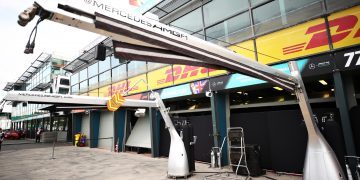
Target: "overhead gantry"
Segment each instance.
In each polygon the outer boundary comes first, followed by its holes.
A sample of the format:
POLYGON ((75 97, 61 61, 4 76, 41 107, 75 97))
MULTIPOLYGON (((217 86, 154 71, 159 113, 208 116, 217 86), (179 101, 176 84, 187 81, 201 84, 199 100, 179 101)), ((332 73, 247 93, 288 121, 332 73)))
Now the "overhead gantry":
MULTIPOLYGON (((51 21, 107 36, 113 39, 113 49, 116 57, 129 59, 133 59, 170 64, 181 64, 226 69, 233 72, 237 72, 261 79, 269 82, 290 92, 295 93, 305 122, 308 134, 308 142, 304 167, 304 179, 318 180, 319 179, 346 179, 333 151, 321 134, 315 123, 304 85, 299 71, 295 62, 289 62, 290 75, 242 56, 229 50, 185 33, 161 23, 142 16, 130 13, 111 4, 107 1, 95 0, 69 0, 52 6, 46 3, 38 1, 31 7, 19 15, 19 24, 24 26, 33 19, 35 15, 39 15, 40 21, 46 19, 51 21)), ((185 176, 188 171, 183 163, 177 162, 171 158, 172 152, 170 148, 168 174, 172 176, 185 176)), ((171 146, 175 143, 179 144, 183 143, 171 138, 171 146)))

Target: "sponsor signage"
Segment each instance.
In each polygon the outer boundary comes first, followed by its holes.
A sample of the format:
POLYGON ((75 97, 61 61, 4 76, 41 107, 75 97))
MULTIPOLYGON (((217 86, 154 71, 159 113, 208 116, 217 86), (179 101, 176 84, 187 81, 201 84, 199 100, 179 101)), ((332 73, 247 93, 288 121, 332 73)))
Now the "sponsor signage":
POLYGON ((126 99, 142 100, 148 100, 149 98, 149 94, 147 91, 146 93, 142 93, 128 96, 126 96, 126 99))
MULTIPOLYGON (((202 79, 208 77, 208 68, 194 66, 182 65, 173 65, 173 78, 174 84, 180 84, 186 82, 193 81, 198 79, 202 79)), ((169 76, 171 76, 171 74, 167 74, 166 79, 169 79, 169 76)))
POLYGON ((227 48, 250 59, 255 60, 255 55, 254 44, 253 40, 249 40, 235 45, 229 47, 227 48))
POLYGON ((334 57, 337 70, 338 69, 343 70, 347 70, 356 69, 360 68, 360 47, 355 47, 357 48, 353 48, 345 50, 344 50, 334 53, 334 57))
POLYGON ((351 45, 358 44, 360 43, 360 6, 357 6, 352 8, 339 12, 333 14, 328 17, 329 21, 330 31, 333 43, 333 47, 336 49, 337 48, 346 47, 351 45))
POLYGON ((130 89, 128 92, 128 94, 133 94, 141 92, 147 91, 147 87, 146 74, 142 74, 142 75, 131 78, 127 80, 128 84, 128 88, 130 89), (146 82, 142 82, 142 80, 144 81, 146 82))
POLYGON ((94 89, 96 90, 89 91, 88 94, 89 96, 98 97, 98 93, 99 93, 98 89, 94 89))
POLYGON ((161 68, 157 70, 149 72, 148 73, 148 80, 149 86, 153 89, 157 89, 173 85, 172 67, 170 66, 166 66, 168 67, 161 68))
POLYGON ((112 85, 110 85, 99 88, 99 97, 109 97, 111 96, 111 92, 112 86, 116 85, 114 84, 112 85))
MULTIPOLYGON (((278 62, 282 60, 291 59, 312 54, 323 52, 329 50, 329 45, 325 22, 323 18, 318 19, 289 28, 257 38, 256 40, 259 62, 266 64, 278 62)), ((329 20, 330 33, 334 49, 359 44, 360 40, 360 7, 356 6, 347 10, 330 15, 328 20, 329 20)))
POLYGON ((160 97, 163 99, 167 99, 177 97, 183 96, 190 95, 192 94, 189 84, 182 84, 184 85, 180 85, 167 88, 161 90, 160 93, 160 97))

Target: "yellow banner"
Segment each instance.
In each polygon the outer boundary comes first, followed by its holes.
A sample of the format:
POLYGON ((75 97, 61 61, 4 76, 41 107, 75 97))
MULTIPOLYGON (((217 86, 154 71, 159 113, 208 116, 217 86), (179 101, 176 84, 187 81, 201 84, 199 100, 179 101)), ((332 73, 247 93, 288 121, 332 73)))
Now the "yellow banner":
MULTIPOLYGON (((360 6, 357 6, 352 8, 336 13, 333 14, 328 17, 331 36, 332 38, 333 46, 335 49, 352 45, 360 44, 360 6)), ((321 32, 317 33, 320 34, 321 32)))
POLYGON ((192 81, 208 77, 208 69, 203 67, 192 66, 182 65, 173 65, 173 76, 174 84, 180 84, 186 82, 192 81))
POLYGON ((89 96, 98 97, 99 90, 97 89, 90 91, 88 93, 89 96))
POLYGON ((171 86, 173 83, 172 71, 172 67, 170 66, 168 66, 154 71, 148 72, 148 82, 151 88, 156 89, 158 89, 164 87, 171 86))
POLYGON ((133 94, 146 91, 147 89, 146 73, 142 75, 138 76, 128 79, 128 88, 132 88, 131 89, 128 93, 129 94, 133 94), (140 81, 142 79, 145 81, 140 81), (139 81, 141 82, 138 82, 139 81))
POLYGON ((327 41, 326 30, 324 29, 320 32, 324 32, 319 35, 319 30, 323 27, 324 23, 324 19, 321 18, 289 28, 257 38, 256 41, 258 56, 258 61, 265 64, 273 63, 285 60, 303 56, 317 53, 329 50, 329 46, 327 41))
POLYGON ((111 95, 111 85, 107 85, 109 86, 106 86, 99 88, 99 97, 110 97, 111 95))
POLYGON ((127 85, 127 81, 125 80, 121 80, 123 81, 120 81, 111 85, 111 89, 110 90, 112 91, 108 92, 108 96, 110 96, 117 93, 122 94, 126 91, 128 86, 127 85))
POLYGON ((250 59, 255 60, 255 55, 254 44, 253 40, 250 40, 243 42, 229 47, 227 48, 237 53, 250 59))

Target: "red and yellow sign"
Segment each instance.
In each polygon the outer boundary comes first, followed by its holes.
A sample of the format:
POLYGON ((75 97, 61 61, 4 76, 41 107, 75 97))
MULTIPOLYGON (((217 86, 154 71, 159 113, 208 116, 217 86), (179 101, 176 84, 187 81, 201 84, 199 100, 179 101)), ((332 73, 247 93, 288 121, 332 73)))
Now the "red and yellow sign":
POLYGON ((111 85, 107 85, 109 86, 106 86, 99 88, 99 97, 110 97, 111 95, 111 85))
POLYGON ((319 41, 327 43, 327 37, 319 36, 317 34, 317 28, 326 22, 322 19, 318 19, 290 28, 285 29, 268 35, 263 36, 257 39, 256 40, 257 49, 258 53, 258 61, 262 63, 267 64, 277 62, 284 60, 307 55, 321 52, 329 50, 328 44, 324 45, 317 44, 319 41))
POLYGON ((107 103, 107 107, 109 111, 115 111, 125 102, 125 98, 118 93, 116 94, 114 94, 111 99, 109 99, 107 103))
POLYGON ((229 47, 227 48, 235 52, 252 60, 255 60, 255 55, 254 44, 253 40, 250 40, 243 42, 229 47))
POLYGON ((128 91, 128 94, 133 94, 141 92, 147 91, 147 83, 146 74, 144 74, 128 79, 128 88, 130 88, 132 89, 128 91))
POLYGON ((94 89, 96 90, 89 91, 88 94, 89 96, 98 97, 98 91, 99 93, 98 89, 94 89))
POLYGON ((170 66, 168 66, 154 71, 148 72, 148 82, 150 87, 154 89, 158 89, 164 87, 171 86, 173 83, 172 71, 172 67, 170 66))
MULTIPOLYGON (((173 65, 173 78, 174 84, 180 84, 186 82, 192 81, 208 77, 208 69, 203 67, 192 66, 184 65, 173 65)), ((171 76, 171 74, 167 74, 167 77, 171 76)))
MULTIPOLYGON (((334 48, 340 48, 352 45, 360 44, 360 6, 357 6, 352 8, 336 13, 333 14, 328 17, 331 36, 334 48)), ((323 36, 324 33, 320 34, 320 31, 319 34, 323 36)))

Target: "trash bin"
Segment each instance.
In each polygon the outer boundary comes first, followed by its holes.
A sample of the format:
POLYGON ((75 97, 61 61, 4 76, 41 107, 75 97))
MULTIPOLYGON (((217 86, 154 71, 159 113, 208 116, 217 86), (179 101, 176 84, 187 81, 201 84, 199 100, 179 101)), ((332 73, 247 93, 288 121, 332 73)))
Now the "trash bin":
POLYGON ((81 135, 82 134, 78 133, 76 134, 75 135, 75 145, 77 148, 78 144, 79 140, 80 140, 81 135))

